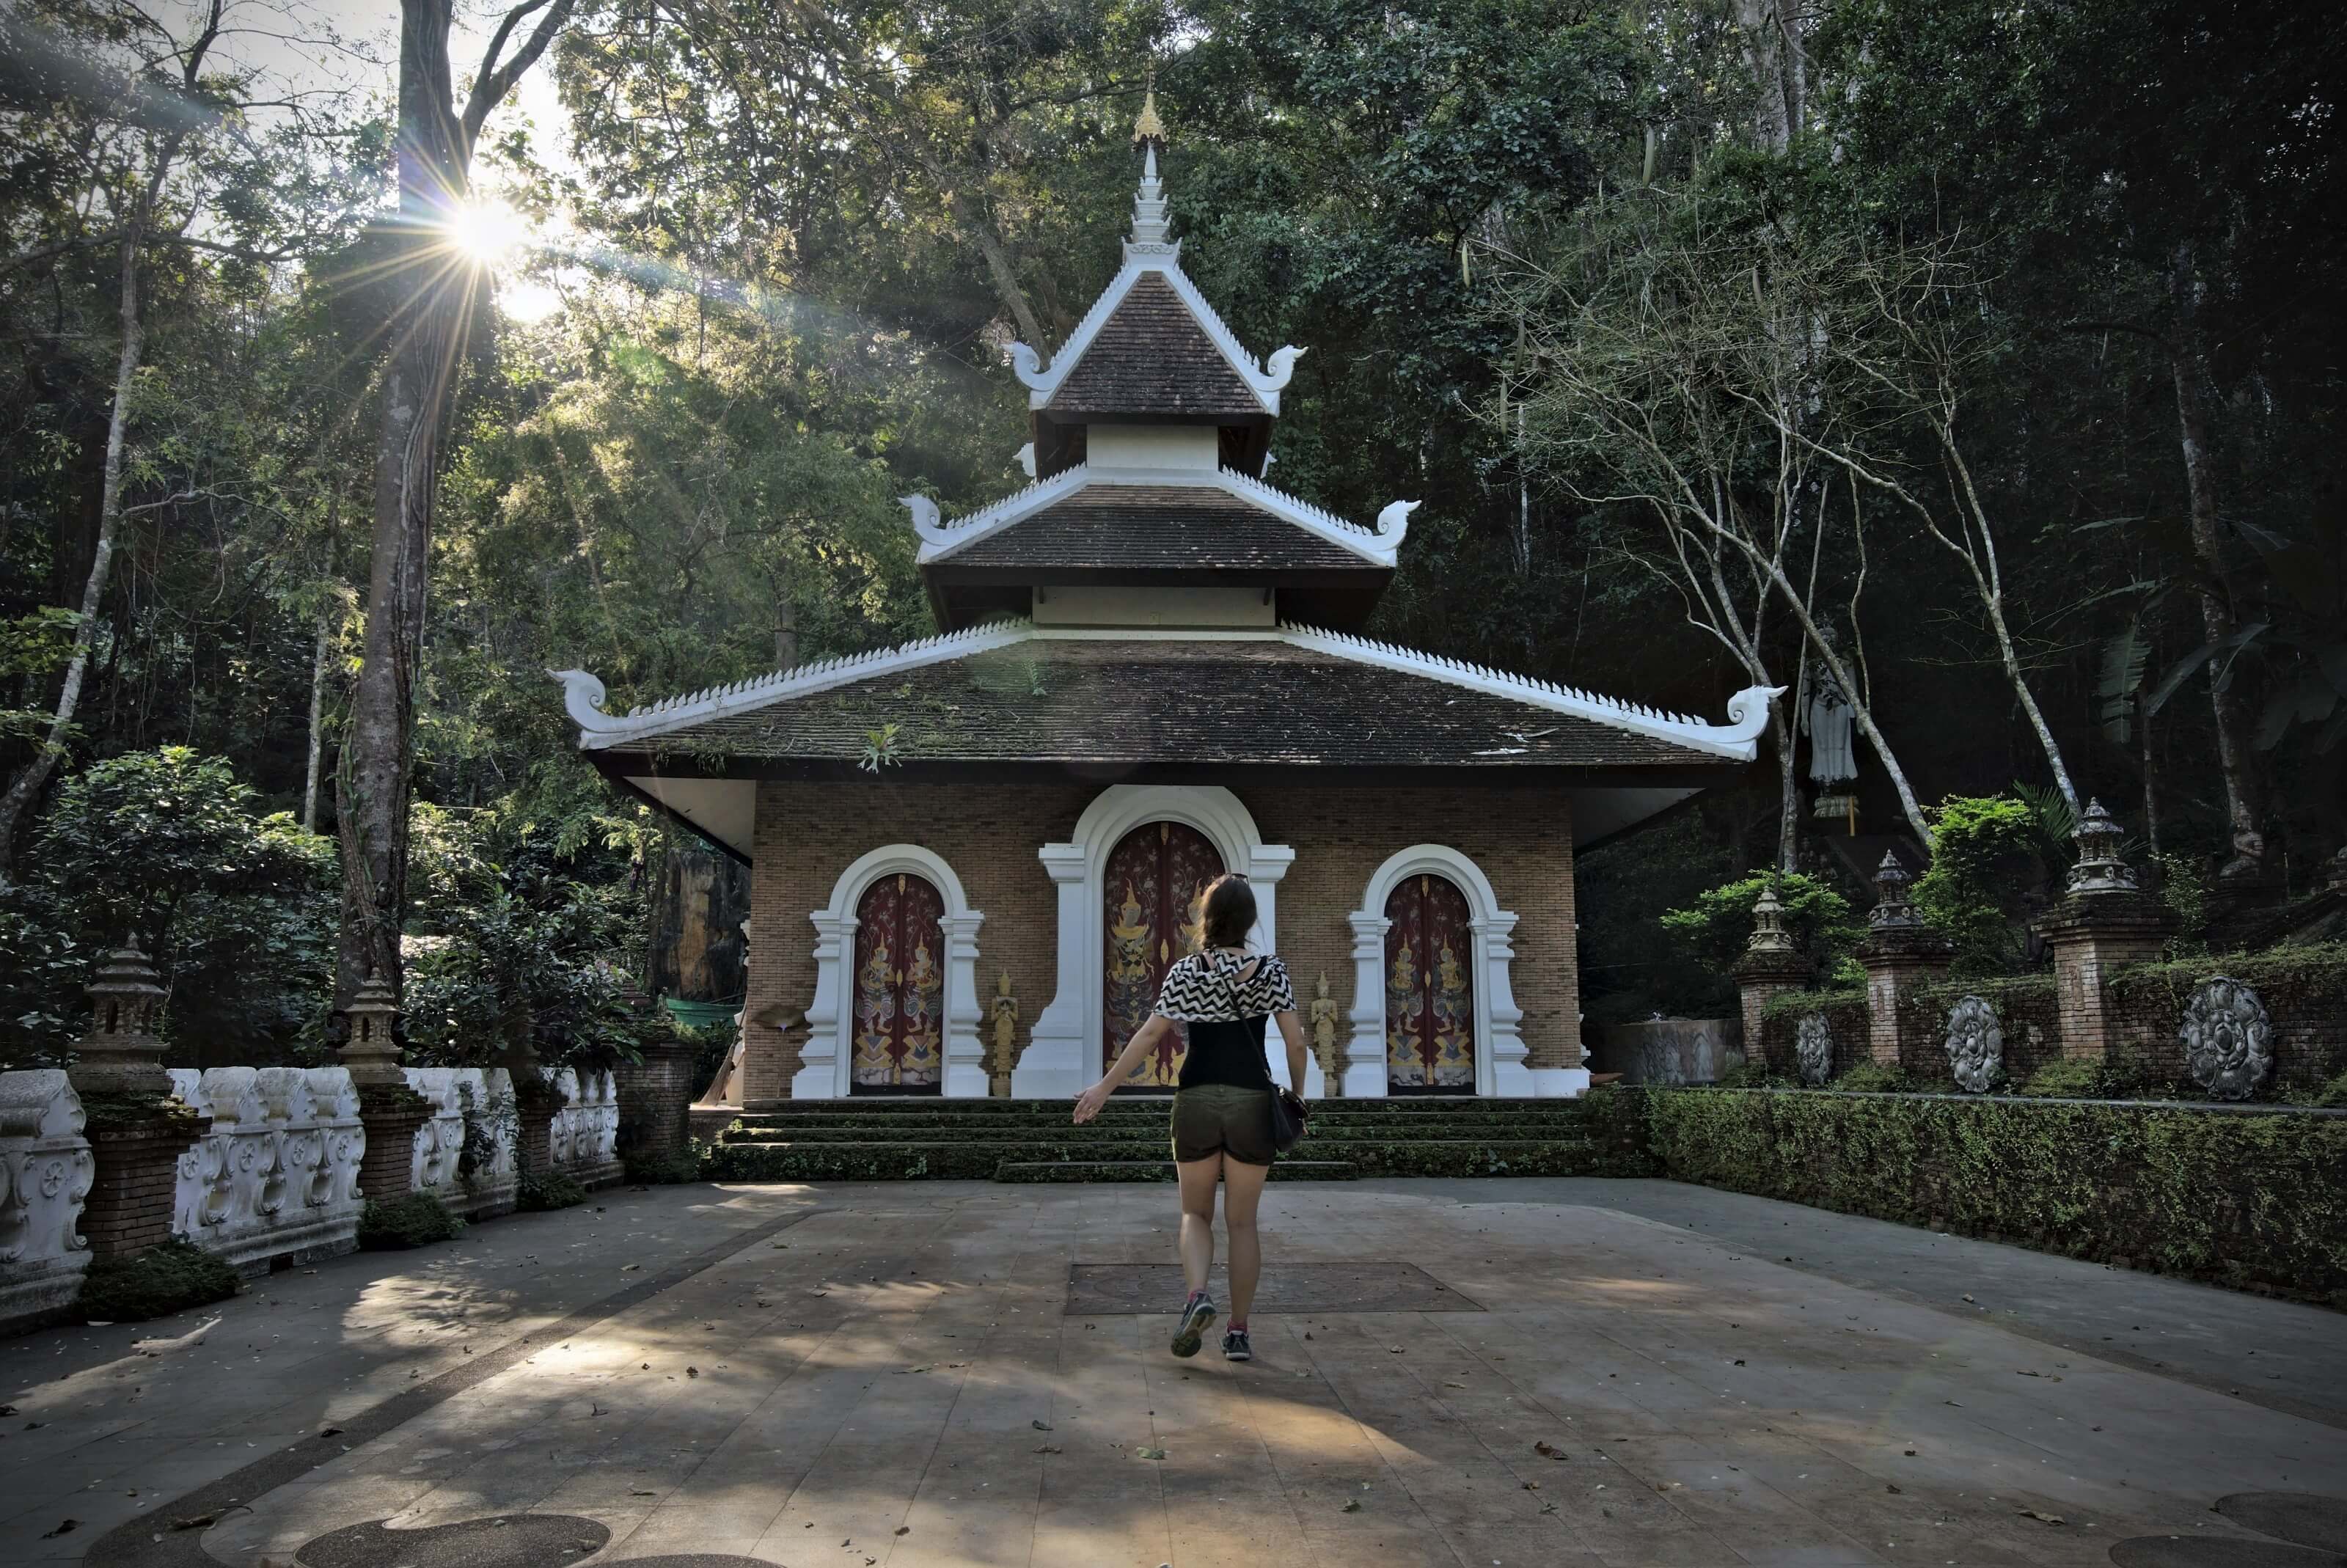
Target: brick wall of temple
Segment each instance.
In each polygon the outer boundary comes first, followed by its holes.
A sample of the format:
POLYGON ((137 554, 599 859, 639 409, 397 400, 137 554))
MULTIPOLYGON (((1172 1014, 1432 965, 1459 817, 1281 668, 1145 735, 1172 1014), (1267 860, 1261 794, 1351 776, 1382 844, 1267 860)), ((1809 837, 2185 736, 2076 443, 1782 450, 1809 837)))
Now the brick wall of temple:
POLYGON ((752 875, 748 1044, 744 1052, 744 1098, 749 1104, 784 1096, 805 1035, 805 1014, 816 985, 815 933, 808 914, 826 906, 840 875, 858 857, 887 844, 912 843, 934 852, 954 868, 972 907, 983 913, 975 977, 982 1008, 990 1008, 999 971, 1008 969, 1021 1012, 1020 1038, 1051 999, 1056 984, 1057 894, 1036 853, 1043 843, 1068 839, 1083 808, 1099 791, 1092 786, 984 786, 911 785, 859 782, 760 784, 752 875))
MULTIPOLYGON (((752 1104, 784 1096, 805 1035, 804 1015, 815 988, 815 932, 808 912, 825 907, 839 876, 860 856, 891 843, 916 843, 947 860, 985 922, 978 933, 977 983, 982 1007, 990 1007, 999 972, 1008 970, 1020 1012, 1020 1042, 1056 991, 1057 895, 1036 854, 1043 843, 1068 840, 1096 786, 909 785, 861 782, 762 784, 754 840, 745 1099, 752 1104)), ((1512 979, 1531 1068, 1579 1065, 1571 820, 1567 800, 1553 790, 1254 786, 1235 791, 1268 843, 1292 845, 1296 858, 1278 891, 1279 942, 1305 1005, 1323 971, 1340 1008, 1350 1009, 1354 970, 1348 919, 1377 866, 1417 843, 1444 843, 1475 860, 1505 907, 1518 914, 1512 979)))
MULTIPOLYGON (((1530 1068, 1576 1067, 1580 1062, 1571 817, 1568 800, 1553 790, 1305 787, 1238 789, 1267 843, 1290 845, 1296 858, 1278 891, 1279 943, 1303 1002, 1324 970, 1340 1009, 1351 1009, 1354 973, 1349 914, 1359 906, 1368 880, 1383 861, 1415 844, 1440 843, 1468 856, 1484 872, 1503 908, 1517 913, 1511 978, 1530 1068)), ((1340 1012, 1339 1040, 1350 1031, 1340 1012)))

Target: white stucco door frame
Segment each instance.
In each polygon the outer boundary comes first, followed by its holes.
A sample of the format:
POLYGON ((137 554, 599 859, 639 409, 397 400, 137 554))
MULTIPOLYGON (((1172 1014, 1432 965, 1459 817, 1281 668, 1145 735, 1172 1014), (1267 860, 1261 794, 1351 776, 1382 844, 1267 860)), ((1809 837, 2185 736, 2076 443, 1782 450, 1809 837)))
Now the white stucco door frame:
POLYGON ((1354 936, 1356 982, 1344 1079, 1346 1098, 1386 1097, 1388 1091, 1385 941, 1391 923, 1384 914, 1389 894, 1408 878, 1426 873, 1440 876, 1460 888, 1469 902, 1475 1040, 1475 1093, 1481 1096, 1533 1097, 1542 1091, 1525 1063, 1526 1050, 1519 1028, 1522 1013, 1513 999, 1511 978, 1515 913, 1501 909, 1489 879, 1469 856, 1444 845, 1420 844, 1399 852, 1380 864, 1365 886, 1360 905, 1348 917, 1354 936))
POLYGON ((922 876, 939 890, 945 907, 940 922, 946 951, 941 1091, 946 1098, 986 1098, 989 1092, 979 1027, 982 1015, 976 988, 977 933, 984 915, 970 908, 959 878, 943 858, 918 845, 901 844, 880 847, 858 858, 838 877, 826 907, 810 912, 817 934, 815 996, 805 1015, 809 1033, 790 1087, 793 1099, 844 1099, 851 1095, 854 1050, 853 968, 857 905, 866 890, 882 878, 902 873, 922 876))
MULTIPOLYGON (((1276 889, 1295 858, 1292 847, 1265 844, 1251 814, 1232 792, 1219 786, 1112 785, 1081 813, 1070 841, 1041 845, 1038 856, 1057 887, 1057 991, 1039 1018, 1012 1075, 1011 1093, 1018 1098, 1070 1098, 1098 1080, 1102 1071, 1104 1016, 1104 883, 1107 859, 1126 833, 1153 821, 1171 820, 1195 828, 1214 845, 1226 868, 1246 874, 1256 899, 1257 919, 1250 938, 1259 950, 1276 951, 1276 889)), ((1276 1081, 1286 1084, 1285 1050, 1267 1039, 1270 1070, 1276 1081)), ((1321 1094, 1319 1068, 1307 1055, 1307 1097, 1321 1094)))

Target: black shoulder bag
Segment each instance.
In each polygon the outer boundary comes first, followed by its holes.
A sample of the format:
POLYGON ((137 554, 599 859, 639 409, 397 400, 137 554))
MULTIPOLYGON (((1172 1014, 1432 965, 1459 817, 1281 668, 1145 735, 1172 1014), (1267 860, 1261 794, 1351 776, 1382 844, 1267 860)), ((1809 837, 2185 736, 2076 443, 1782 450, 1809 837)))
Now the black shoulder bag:
MULTIPOLYGON (((1276 1151, 1284 1153, 1290 1150, 1306 1133, 1309 1112, 1308 1107, 1293 1089, 1275 1086, 1270 1110, 1272 1136, 1276 1151)), ((1235 1015, 1239 1012, 1235 985, 1225 973, 1224 977, 1235 1015)))

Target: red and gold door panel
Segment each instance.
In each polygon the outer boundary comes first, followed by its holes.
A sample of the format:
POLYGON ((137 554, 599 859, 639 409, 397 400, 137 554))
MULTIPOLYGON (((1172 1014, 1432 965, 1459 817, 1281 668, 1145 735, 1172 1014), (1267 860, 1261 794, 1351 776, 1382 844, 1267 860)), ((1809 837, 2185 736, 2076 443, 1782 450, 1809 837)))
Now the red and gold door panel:
MULTIPOLYGON (((1192 937, 1205 888, 1225 868, 1218 852, 1200 832, 1178 823, 1159 822, 1139 826, 1121 840, 1109 857, 1103 884, 1105 909, 1103 1067, 1112 1064, 1136 1030, 1148 1020, 1170 963, 1193 949, 1192 937)), ((1137 1067, 1121 1088, 1161 1090, 1176 1086, 1187 1034, 1178 1023, 1164 1041, 1137 1067)))
POLYGON ((1474 1093, 1475 1088, 1472 940, 1467 898, 1456 886, 1441 876, 1421 874, 1397 886, 1388 898, 1386 1030, 1389 1091, 1398 1092, 1474 1093))
POLYGON ((883 877, 866 889, 857 904, 854 980, 852 1089, 856 1093, 941 1093, 945 955, 941 921, 944 905, 938 889, 920 876, 900 873, 883 877))

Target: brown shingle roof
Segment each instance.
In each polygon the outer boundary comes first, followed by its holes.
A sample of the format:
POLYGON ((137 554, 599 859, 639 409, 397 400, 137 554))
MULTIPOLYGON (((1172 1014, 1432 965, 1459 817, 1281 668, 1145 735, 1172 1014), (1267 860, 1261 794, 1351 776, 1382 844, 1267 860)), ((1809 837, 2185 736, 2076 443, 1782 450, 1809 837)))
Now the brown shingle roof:
POLYGON ((1098 332, 1046 405, 1045 412, 1062 419, 1126 414, 1261 418, 1266 409, 1165 280, 1154 272, 1143 272, 1098 332))
POLYGON ((1247 574, 1296 570, 1348 569, 1382 573, 1389 569, 1240 497, 1213 487, 1094 485, 931 563, 929 571, 1105 569, 1174 570, 1212 569, 1247 574))
POLYGON ((1147 763, 1377 766, 1735 768, 1740 764, 1602 723, 1276 641, 1039 639, 702 721, 625 747, 630 753, 744 760, 846 761, 862 755, 869 732, 897 725, 894 752, 903 763, 1037 762, 1109 765, 1147 763))

